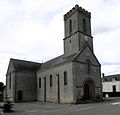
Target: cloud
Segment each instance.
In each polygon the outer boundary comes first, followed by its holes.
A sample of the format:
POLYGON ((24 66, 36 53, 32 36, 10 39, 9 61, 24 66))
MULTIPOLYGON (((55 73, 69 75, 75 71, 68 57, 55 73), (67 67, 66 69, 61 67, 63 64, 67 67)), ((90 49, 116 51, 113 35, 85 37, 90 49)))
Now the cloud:
POLYGON ((119 23, 120 17, 119 13, 120 11, 120 1, 118 0, 93 0, 89 1, 85 0, 86 1, 82 1, 82 6, 92 13, 91 21, 93 37, 94 47, 94 51, 98 59, 102 65, 102 74, 103 72, 108 74, 109 73, 113 74, 117 73, 115 72, 116 70, 118 74, 120 71, 118 71, 118 68, 120 68, 120 52, 119 54, 120 44, 119 46, 120 40, 119 38, 120 34, 120 21, 119 23))
POLYGON ((43 0, 22 0, 18 1, 12 0, 11 1, 8 0, 4 1, 0 1, 0 38, 1 36, 0 43, 0 72, 0 81, 4 81, 5 84, 5 75, 7 70, 9 59, 12 58, 22 59, 41 62, 57 56, 62 54, 63 52, 63 43, 62 39, 64 38, 64 30, 63 19, 64 9, 71 5, 77 1, 69 0, 64 1, 62 0, 53 0, 51 1, 47 0, 41 1, 43 0))
POLYGON ((120 74, 120 66, 118 65, 113 65, 115 64, 110 65, 109 64, 102 66, 102 73, 106 72, 105 73, 105 76, 110 75, 116 74, 120 74))
POLYGON ((120 18, 119 14, 120 8, 120 1, 118 0, 81 0, 24 0, 18 0, 20 1, 12 0, 4 0, 0 2, 0 64, 0 81, 5 81, 5 75, 7 70, 9 59, 12 58, 22 59, 40 62, 48 60, 59 55, 63 54, 63 46, 64 30, 64 26, 63 15, 67 12, 78 3, 80 7, 81 6, 92 13, 91 21, 92 25, 92 29, 94 44, 94 51, 99 60, 102 65, 102 72, 108 73, 112 70, 119 68, 120 56, 118 52, 120 48, 119 44, 120 42, 119 35, 120 37, 120 21, 119 23, 120 18))
POLYGON ((94 39, 94 46, 96 47, 95 50, 96 53, 99 57, 101 61, 101 62, 105 63, 106 62, 111 63, 109 62, 113 63, 120 62, 119 56, 120 58, 120 53, 118 52, 120 48, 120 44, 119 46, 120 40, 119 38, 120 34, 120 29, 116 29, 118 30, 108 32, 106 33, 100 33, 100 34, 95 36, 94 39), (101 56, 102 54, 102 58, 101 56))

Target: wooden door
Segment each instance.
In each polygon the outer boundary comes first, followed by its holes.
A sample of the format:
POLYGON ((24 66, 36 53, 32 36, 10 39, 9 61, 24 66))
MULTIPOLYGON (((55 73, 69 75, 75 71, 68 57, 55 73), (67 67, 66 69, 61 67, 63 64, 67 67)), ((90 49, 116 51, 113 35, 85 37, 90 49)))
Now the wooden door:
POLYGON ((90 85, 86 84, 84 86, 84 97, 85 99, 89 99, 90 97, 89 91, 90 92, 89 86, 90 85))
POLYGON ((22 101, 23 96, 23 92, 22 91, 18 91, 18 101, 22 101))

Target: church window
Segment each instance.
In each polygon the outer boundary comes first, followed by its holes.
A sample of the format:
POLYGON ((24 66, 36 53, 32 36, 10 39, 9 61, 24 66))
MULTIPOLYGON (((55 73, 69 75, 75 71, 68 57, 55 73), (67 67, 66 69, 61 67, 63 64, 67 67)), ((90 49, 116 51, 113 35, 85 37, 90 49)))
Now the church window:
POLYGON ((72 20, 70 20, 69 23, 69 33, 73 32, 72 31, 72 20))
POLYGON ((9 89, 11 89, 11 73, 9 76, 9 89))
POLYGON ((91 64, 89 60, 87 60, 86 62, 87 70, 88 75, 89 74, 91 69, 90 65, 91 67, 91 64))
POLYGON ((53 85, 52 75, 50 75, 50 87, 54 86, 53 85))
POLYGON ((41 78, 39 78, 39 88, 41 88, 41 78))
POLYGON ((83 32, 86 32, 86 21, 87 20, 83 19, 83 32))
POLYGON ((67 73, 65 70, 64 75, 64 85, 67 85, 67 78, 68 80, 67 76, 68 78, 67 73))
POLYGON ((80 66, 80 70, 83 71, 84 71, 84 67, 82 63, 80 66))

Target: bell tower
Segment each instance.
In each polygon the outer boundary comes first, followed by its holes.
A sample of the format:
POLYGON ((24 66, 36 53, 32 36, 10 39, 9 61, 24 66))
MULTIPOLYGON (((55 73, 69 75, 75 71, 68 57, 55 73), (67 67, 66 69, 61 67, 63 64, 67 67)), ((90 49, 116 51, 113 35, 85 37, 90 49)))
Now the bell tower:
POLYGON ((65 29, 64 31, 65 35, 64 42, 64 54, 65 56, 69 56, 80 51, 82 49, 87 45, 89 45, 89 46, 93 52, 93 37, 91 35, 91 13, 82 8, 77 5, 74 7, 68 12, 64 15, 64 25, 65 29))

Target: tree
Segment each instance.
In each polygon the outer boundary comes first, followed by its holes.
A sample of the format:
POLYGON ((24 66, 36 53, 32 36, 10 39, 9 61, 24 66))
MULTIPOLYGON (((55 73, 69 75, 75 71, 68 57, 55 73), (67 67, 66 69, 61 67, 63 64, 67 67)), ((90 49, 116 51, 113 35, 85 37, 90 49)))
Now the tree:
POLYGON ((4 83, 2 82, 0 82, 0 91, 2 91, 2 93, 5 87, 4 83))

